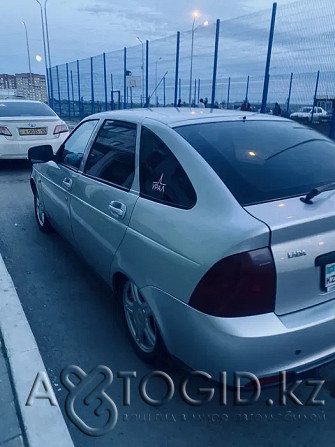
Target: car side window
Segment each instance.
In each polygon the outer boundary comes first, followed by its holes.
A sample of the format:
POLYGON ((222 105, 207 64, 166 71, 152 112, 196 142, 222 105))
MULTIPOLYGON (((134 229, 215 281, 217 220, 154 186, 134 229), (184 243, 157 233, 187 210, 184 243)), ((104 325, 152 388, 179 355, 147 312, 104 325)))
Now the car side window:
POLYGON ((59 157, 59 162, 73 168, 77 169, 79 168, 86 148, 89 140, 99 120, 90 120, 82 123, 69 137, 62 146, 62 148, 59 157))
POLYGON ((175 156, 162 140, 155 134, 146 128, 142 126, 140 149, 140 166, 139 170, 140 182, 140 192, 142 197, 155 201, 179 208, 190 209, 196 204, 196 193, 188 177, 183 168, 175 156))
POLYGON ((100 130, 90 150, 85 166, 84 173, 95 178, 106 181, 115 185, 130 190, 133 181, 135 172, 135 162, 136 140, 137 128, 136 124, 113 120, 106 120, 100 130))

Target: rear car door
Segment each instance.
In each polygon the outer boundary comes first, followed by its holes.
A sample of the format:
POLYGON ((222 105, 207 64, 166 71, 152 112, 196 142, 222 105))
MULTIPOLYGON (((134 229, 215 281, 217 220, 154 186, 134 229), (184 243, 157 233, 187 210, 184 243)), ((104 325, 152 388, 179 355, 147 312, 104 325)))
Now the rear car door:
POLYGON ((56 161, 52 161, 46 164, 41 170, 42 192, 42 197, 45 211, 53 225, 63 236, 71 242, 73 242, 73 236, 71 228, 70 215, 70 205, 73 186, 78 176, 78 171, 82 161, 85 150, 99 121, 100 120, 88 120, 79 125, 61 147, 57 154, 56 161))
POLYGON ((135 159, 137 135, 137 125, 132 123, 114 120, 106 120, 101 127, 93 144, 88 154, 83 172, 76 180, 73 191, 73 199, 71 205, 72 227, 76 243, 84 257, 102 277, 108 281, 110 277, 110 271, 112 260, 126 232, 134 206, 138 198, 138 192, 131 190, 135 174, 135 159))

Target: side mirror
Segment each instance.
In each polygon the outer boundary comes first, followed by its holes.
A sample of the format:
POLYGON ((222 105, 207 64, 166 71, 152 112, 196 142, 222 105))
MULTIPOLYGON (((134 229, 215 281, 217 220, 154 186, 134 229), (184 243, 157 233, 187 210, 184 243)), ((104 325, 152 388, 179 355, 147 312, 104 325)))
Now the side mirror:
POLYGON ((39 145, 41 146, 37 146, 29 148, 28 153, 28 159, 32 164, 37 163, 42 163, 50 161, 54 159, 54 155, 53 150, 51 145, 39 145))

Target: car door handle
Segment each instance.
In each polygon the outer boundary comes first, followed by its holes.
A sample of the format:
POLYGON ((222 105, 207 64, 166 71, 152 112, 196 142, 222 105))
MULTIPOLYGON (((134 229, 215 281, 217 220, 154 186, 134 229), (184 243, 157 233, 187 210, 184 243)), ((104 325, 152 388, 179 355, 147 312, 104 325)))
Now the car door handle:
POLYGON ((116 201, 112 201, 109 205, 109 209, 111 214, 122 219, 125 215, 126 211, 126 205, 120 202, 116 201))
POLYGON ((72 186, 72 180, 68 178, 65 178, 62 183, 65 189, 70 190, 71 190, 72 186))

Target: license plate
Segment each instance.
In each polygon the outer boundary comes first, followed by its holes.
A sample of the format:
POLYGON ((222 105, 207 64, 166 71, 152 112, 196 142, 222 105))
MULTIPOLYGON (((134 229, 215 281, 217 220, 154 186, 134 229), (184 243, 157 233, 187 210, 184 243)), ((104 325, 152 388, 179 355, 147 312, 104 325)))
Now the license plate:
POLYGON ((38 135, 46 135, 47 133, 47 129, 45 128, 21 128, 19 129, 19 133, 21 136, 38 135))
POLYGON ((329 292, 335 289, 335 263, 331 263, 333 264, 327 264, 325 267, 325 287, 328 293, 329 292))

